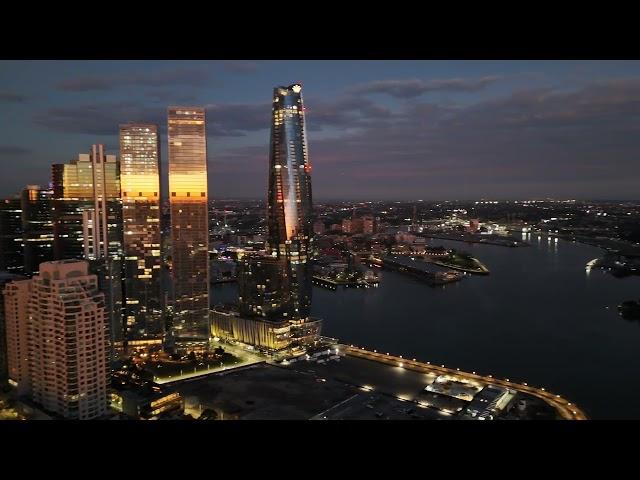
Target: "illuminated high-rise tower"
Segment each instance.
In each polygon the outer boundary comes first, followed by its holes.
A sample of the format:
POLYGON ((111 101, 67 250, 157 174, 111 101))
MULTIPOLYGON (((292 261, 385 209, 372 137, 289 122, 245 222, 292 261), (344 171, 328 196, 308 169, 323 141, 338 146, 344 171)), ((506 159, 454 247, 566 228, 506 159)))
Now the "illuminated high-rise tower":
POLYGON ((73 160, 67 164, 52 164, 52 178, 54 202, 54 255, 56 259, 116 257, 121 255, 120 167, 115 155, 104 155, 104 145, 93 145, 89 154, 80 154, 77 160, 73 160))
POLYGON ((304 322, 309 319, 312 287, 312 275, 310 263, 312 232, 312 212, 311 169, 306 143, 305 117, 300 85, 295 84, 287 87, 278 87, 274 89, 272 116, 269 175, 269 184, 267 218, 268 222, 268 249, 270 254, 286 262, 286 273, 289 278, 289 307, 287 317, 292 321, 304 322))
POLYGON ((135 342, 156 341, 161 340, 164 332, 162 316, 161 265, 160 247, 161 243, 160 208, 160 154, 158 130, 156 125, 132 123, 120 126, 120 165, 122 204, 124 272, 124 310, 127 340, 135 342))
POLYGON ((207 339, 209 335, 209 317, 208 206, 206 133, 205 110, 201 107, 169 107, 168 112, 169 191, 171 218, 171 251, 172 273, 174 288, 173 333, 176 339, 207 339))

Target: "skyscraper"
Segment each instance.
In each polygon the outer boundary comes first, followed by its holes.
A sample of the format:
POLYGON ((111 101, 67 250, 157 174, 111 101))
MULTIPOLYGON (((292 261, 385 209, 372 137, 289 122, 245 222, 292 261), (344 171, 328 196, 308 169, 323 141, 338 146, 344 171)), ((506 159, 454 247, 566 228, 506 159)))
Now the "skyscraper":
POLYGON ((120 164, 123 230, 125 313, 126 339, 136 342, 156 341, 161 340, 164 332, 162 318, 160 192, 160 153, 158 129, 156 125, 132 123, 120 126, 120 164))
POLYGON ((280 321, 288 319, 290 304, 288 278, 286 264, 283 260, 269 255, 246 254, 238 262, 238 293, 239 313, 244 317, 258 317, 263 320, 272 321, 280 321))
POLYGON ((22 273, 24 270, 24 265, 23 254, 24 256, 22 225, 22 214, 21 201, 20 197, 12 197, 0 200, 0 271, 6 271, 12 273, 22 273))
POLYGON ((15 279, 11 282, 6 282, 2 293, 4 298, 4 323, 6 346, 6 361, 9 381, 13 386, 17 386, 20 394, 29 392, 28 351, 28 322, 29 314, 28 310, 31 290, 31 279, 15 279))
POLYGON ((10 375, 17 377, 18 388, 29 393, 33 401, 43 407, 47 411, 68 419, 93 419, 104 415, 107 411, 108 358, 109 324, 104 302, 104 295, 99 291, 97 276, 89 274, 89 264, 84 261, 65 260, 41 263, 38 275, 29 280, 8 283, 5 287, 5 300, 7 304, 7 325, 17 332, 12 342, 20 348, 9 350, 10 375), (27 350, 26 358, 23 351, 25 344, 27 350))
POLYGON ((171 255, 173 284, 174 288, 173 333, 177 339, 209 339, 209 306, 208 217, 207 159, 205 109, 200 107, 169 107, 168 112, 169 190, 171 217, 171 255))
POLYGON ((310 264, 312 233, 312 215, 311 166, 307 152, 304 110, 301 94, 301 85, 296 84, 286 87, 278 87, 274 89, 271 133, 267 219, 268 227, 268 248, 271 255, 285 262, 288 278, 290 305, 287 317, 291 320, 303 322, 309 318, 310 312, 312 284, 312 274, 310 264))
POLYGON ((91 272, 98 276, 99 287, 105 294, 112 335, 112 346, 119 349, 124 337, 122 314, 122 223, 120 173, 120 164, 115 155, 106 155, 102 144, 92 145, 90 154, 80 154, 77 160, 73 160, 67 164, 52 164, 52 182, 54 201, 53 227, 54 235, 54 256, 55 260, 68 259, 89 259, 91 272))
POLYGON ((46 188, 42 188, 37 185, 27 185, 22 192, 21 199, 22 221, 24 252, 24 270, 26 275, 36 274, 40 263, 53 260, 53 221, 52 217, 53 211, 53 190, 46 188))
POLYGON ((7 334, 5 312, 5 305, 4 288, 5 284, 14 280, 18 280, 22 278, 22 276, 0 271, 0 388, 3 388, 7 384, 8 376, 8 366, 7 343, 7 334))
POLYGON ((93 145, 89 154, 80 154, 77 160, 73 160, 67 164, 52 164, 52 181, 55 211, 53 219, 54 237, 54 255, 56 259, 118 257, 122 254, 121 233, 120 168, 115 155, 105 155, 103 145, 93 145))

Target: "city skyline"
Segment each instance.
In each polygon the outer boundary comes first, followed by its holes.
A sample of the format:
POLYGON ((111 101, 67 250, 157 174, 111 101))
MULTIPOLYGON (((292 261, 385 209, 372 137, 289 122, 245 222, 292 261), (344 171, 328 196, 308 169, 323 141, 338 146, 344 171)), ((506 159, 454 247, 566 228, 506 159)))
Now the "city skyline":
POLYGON ((548 198, 609 199, 634 199, 637 195, 633 178, 640 174, 634 154, 640 145, 632 125, 640 95, 640 62, 629 61, 269 61, 153 61, 45 62, 8 62, 0 74, 0 100, 7 115, 1 120, 6 139, 0 142, 0 161, 18 163, 13 179, 0 179, 2 196, 18 193, 14 183, 48 185, 48 174, 41 169, 51 163, 62 163, 86 144, 105 143, 108 153, 118 153, 118 125, 130 121, 160 124, 162 162, 168 158, 163 116, 168 104, 205 105, 209 120, 209 166, 217 172, 208 181, 213 198, 261 198, 267 172, 269 99, 264 93, 264 85, 282 84, 284 80, 296 80, 304 85, 310 138, 316 171, 314 192, 316 199, 444 200, 480 198, 548 198), (37 74, 46 68, 47 75, 37 74))
MULTIPOLYGON (((634 335, 621 321, 640 320, 640 301, 635 299, 640 268, 640 201, 584 201, 576 193, 590 191, 635 195, 635 143, 636 92, 640 103, 640 68, 636 88, 633 62, 613 62, 606 73, 590 70, 596 62, 531 62, 527 71, 517 62, 400 62, 388 73, 389 62, 316 62, 304 70, 311 87, 294 77, 271 83, 270 117, 253 94, 275 63, 281 76, 294 62, 211 62, 156 63, 144 62, 118 74, 119 62, 104 62, 75 79, 49 79, 67 96, 64 107, 51 112, 52 123, 40 115, 35 123, 55 131, 55 139, 43 139, 49 148, 49 168, 31 167, 29 180, 16 188, 22 163, 11 162, 15 194, 0 196, 0 305, 5 306, 0 319, 0 418, 225 420, 230 419, 582 420, 616 414, 616 400, 593 387, 580 361, 598 360, 607 372, 619 357, 598 358, 598 339, 615 338, 620 357, 633 368, 634 335), (84 140, 70 161, 57 158, 56 149, 84 140), (152 109, 123 103, 122 95, 154 101, 152 109), (100 99, 101 109, 69 100, 78 94, 100 99), (559 201, 551 193, 529 196, 530 189, 553 191, 556 183, 563 187, 559 201), (49 171, 51 178, 39 187, 37 175, 49 171), (206 101, 207 95, 222 93, 218 104, 206 101), (317 195, 317 184, 337 200, 317 195), (115 147, 110 142, 112 127, 117 131, 115 147), (331 76, 319 83, 313 74, 331 76)), ((0 102, 29 106, 29 96, 3 92, 0 76, 0 102)), ((607 389, 624 389, 624 368, 604 382, 607 389)), ((0 153, 19 154, 19 148, 2 148, 0 153)))

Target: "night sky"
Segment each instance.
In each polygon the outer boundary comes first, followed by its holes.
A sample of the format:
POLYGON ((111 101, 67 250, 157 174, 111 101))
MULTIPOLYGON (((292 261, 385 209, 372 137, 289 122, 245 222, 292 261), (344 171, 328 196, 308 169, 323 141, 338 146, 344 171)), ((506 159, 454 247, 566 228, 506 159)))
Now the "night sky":
POLYGON ((0 61, 0 166, 0 196, 16 193, 26 184, 48 184, 51 163, 64 163, 88 151, 92 143, 104 143, 109 153, 118 153, 118 125, 132 120, 159 123, 163 137, 161 156, 166 163, 166 107, 170 105, 202 105, 207 106, 210 197, 217 198, 262 198, 266 197, 271 99, 273 86, 302 82, 315 199, 409 200, 564 198, 591 199, 639 199, 640 191, 640 61, 241 61, 0 61))

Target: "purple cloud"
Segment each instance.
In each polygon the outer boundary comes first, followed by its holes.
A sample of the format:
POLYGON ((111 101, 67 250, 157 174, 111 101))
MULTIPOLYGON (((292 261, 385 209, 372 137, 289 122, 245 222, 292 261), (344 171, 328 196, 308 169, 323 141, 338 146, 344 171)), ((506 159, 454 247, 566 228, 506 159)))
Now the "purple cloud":
POLYGON ((487 76, 477 79, 462 79, 458 78, 448 79, 439 79, 426 81, 418 79, 396 80, 384 80, 369 82, 352 87, 349 92, 355 94, 368 94, 377 93, 386 94, 396 98, 402 98, 404 99, 417 97, 423 94, 436 91, 447 91, 468 92, 479 91, 502 77, 496 76, 487 76))
POLYGON ((91 75, 73 78, 63 81, 56 86, 59 90, 71 92, 102 91, 110 90, 124 86, 149 86, 154 87, 179 85, 201 87, 211 82, 212 76, 210 71, 206 66, 200 67, 187 67, 168 69, 156 71, 135 71, 124 74, 106 75, 91 75))
POLYGON ((249 61, 225 61, 223 64, 223 68, 229 72, 238 73, 250 73, 255 72, 258 68, 258 63, 249 61))
POLYGON ((32 152, 31 149, 19 146, 11 145, 0 145, 0 155, 24 155, 32 152))
POLYGON ((28 97, 24 95, 11 92, 0 92, 0 102, 15 103, 23 103, 27 101, 28 97))

